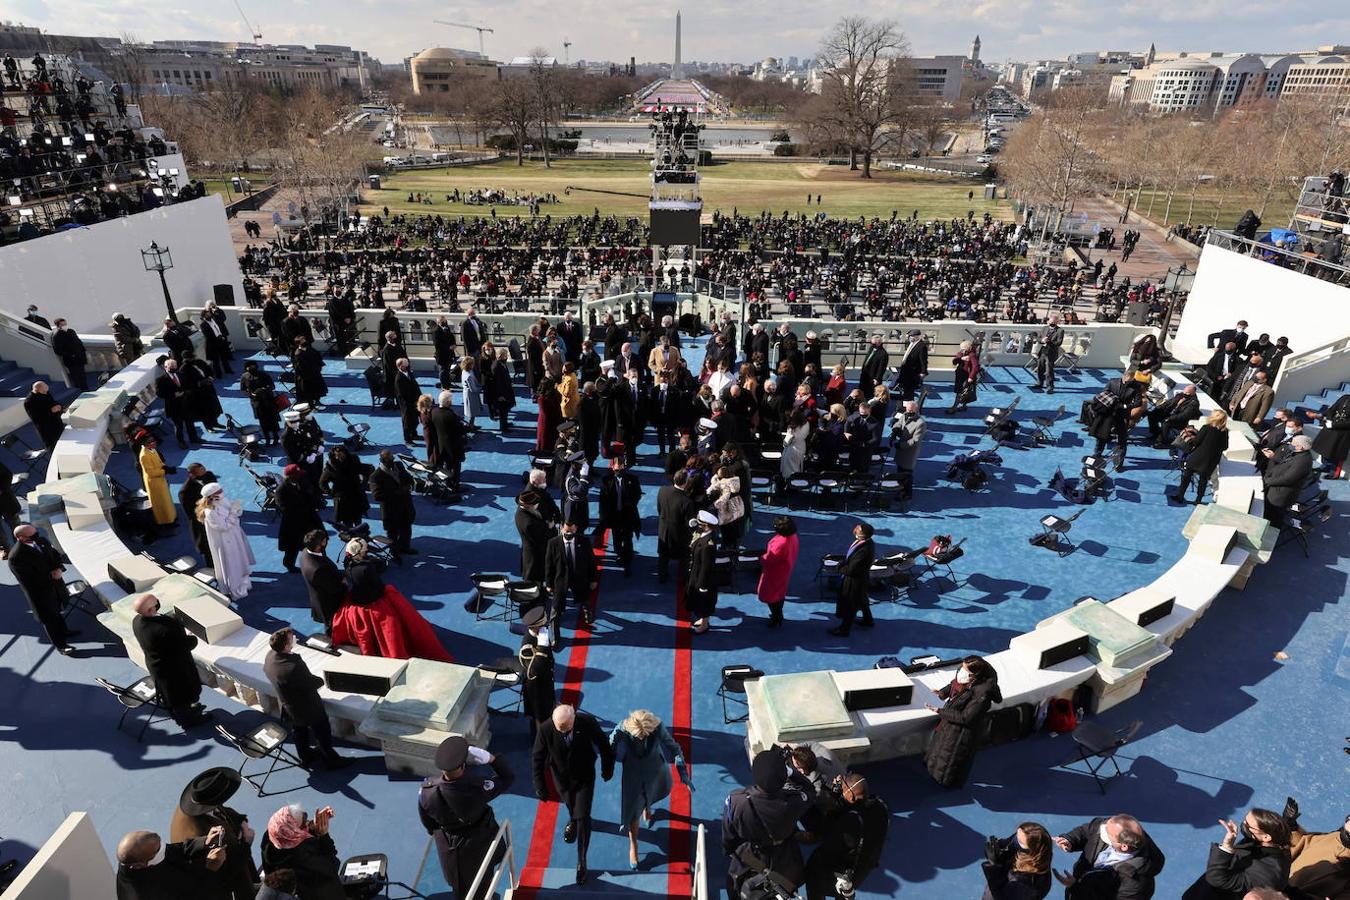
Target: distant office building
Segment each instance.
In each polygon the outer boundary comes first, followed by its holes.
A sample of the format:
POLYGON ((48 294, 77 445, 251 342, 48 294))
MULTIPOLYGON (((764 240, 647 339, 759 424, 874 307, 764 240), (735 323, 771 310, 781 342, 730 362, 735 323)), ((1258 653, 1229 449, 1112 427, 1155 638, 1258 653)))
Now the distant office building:
POLYGON ((550 69, 560 68, 560 63, 555 57, 549 56, 536 58, 529 56, 518 56, 497 67, 497 78, 502 79, 524 77, 529 76, 537 65, 550 69))
POLYGON ((960 97, 962 81, 966 77, 970 61, 968 57, 953 55, 946 56, 912 57, 907 62, 915 88, 919 93, 940 98, 947 101, 955 101, 960 97))

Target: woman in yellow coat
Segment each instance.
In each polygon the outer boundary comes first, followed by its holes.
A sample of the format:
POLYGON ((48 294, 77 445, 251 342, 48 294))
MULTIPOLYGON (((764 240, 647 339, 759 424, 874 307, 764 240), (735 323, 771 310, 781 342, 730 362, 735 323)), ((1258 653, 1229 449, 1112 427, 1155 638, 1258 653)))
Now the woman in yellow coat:
POLYGON ((578 381, 575 364, 569 361, 563 365, 563 373, 557 389, 561 397, 561 416, 565 419, 575 419, 579 413, 580 402, 578 381))
POLYGON ((167 470, 157 448, 157 442, 153 439, 148 439, 143 444, 139 454, 139 461, 144 485, 156 523, 160 525, 170 525, 176 521, 176 507, 173 502, 166 477, 167 470))

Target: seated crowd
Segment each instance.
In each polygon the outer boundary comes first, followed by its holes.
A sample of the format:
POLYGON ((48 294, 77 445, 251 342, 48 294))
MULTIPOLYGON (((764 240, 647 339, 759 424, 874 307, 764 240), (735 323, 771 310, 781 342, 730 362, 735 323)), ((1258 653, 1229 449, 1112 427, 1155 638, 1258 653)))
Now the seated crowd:
POLYGON ((639 279, 654 286, 689 291, 696 279, 742 288, 759 316, 770 317, 778 311, 798 317, 826 316, 851 320, 908 318, 1032 322, 1056 308, 1072 323, 1081 314, 1100 321, 1120 321, 1131 304, 1147 303, 1149 319, 1160 321, 1166 307, 1160 284, 1117 277, 1117 264, 1024 265, 1011 260, 1025 249, 1022 228, 989 217, 923 223, 915 219, 857 221, 816 217, 715 215, 705 230, 705 249, 694 262, 673 260, 653 280, 645 227, 637 220, 578 216, 540 219, 388 216, 349 221, 333 235, 310 227, 268 246, 247 246, 241 258, 249 300, 255 307, 274 297, 303 305, 336 302, 355 308, 426 310, 435 303, 456 311, 464 299, 523 302, 536 298, 574 299, 584 292, 599 296, 612 292, 621 279, 639 279))

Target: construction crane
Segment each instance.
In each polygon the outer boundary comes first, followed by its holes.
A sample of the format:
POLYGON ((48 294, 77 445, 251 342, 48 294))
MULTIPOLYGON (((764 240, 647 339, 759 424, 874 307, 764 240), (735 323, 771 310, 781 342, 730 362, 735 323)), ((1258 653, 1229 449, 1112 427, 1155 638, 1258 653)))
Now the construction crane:
POLYGON ((234 0, 236 8, 247 27, 255 43, 261 44, 263 36, 249 20, 243 10, 238 0, 234 0))
POLYGON ((477 31, 480 43, 480 55, 485 55, 484 46, 484 33, 495 33, 493 28, 461 23, 452 22, 441 20, 433 20, 433 23, 453 27, 468 29, 477 31))
POLYGON ((572 46, 572 42, 565 37, 563 42, 565 57, 565 65, 570 65, 570 46, 572 46))

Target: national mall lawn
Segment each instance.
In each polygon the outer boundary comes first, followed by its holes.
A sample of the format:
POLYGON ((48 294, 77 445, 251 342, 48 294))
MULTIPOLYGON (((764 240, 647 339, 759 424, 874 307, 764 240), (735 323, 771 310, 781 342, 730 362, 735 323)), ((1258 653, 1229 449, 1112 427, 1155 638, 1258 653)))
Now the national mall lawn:
MULTIPOLYGON (((876 168, 869 180, 844 165, 826 165, 811 161, 730 161, 702 167, 705 212, 738 210, 741 214, 823 212, 832 217, 907 217, 917 209, 919 220, 962 218, 972 209, 978 217, 987 212, 1004 221, 1012 218, 1012 208, 1006 200, 983 200, 983 180, 876 168)), ((513 192, 557 195, 561 203, 542 205, 540 213, 556 216, 589 215, 597 208, 602 215, 646 216, 651 164, 639 159, 609 160, 570 158, 554 161, 551 168, 532 160, 519 167, 510 157, 488 164, 392 173, 382 177, 382 190, 362 189, 362 213, 376 212, 387 206, 391 214, 470 216, 489 215, 489 206, 449 203, 445 196, 456 188, 462 192, 491 189, 513 192), (566 194, 568 186, 641 195, 632 196, 576 190, 566 194), (409 194, 420 193, 432 201, 430 205, 409 202, 409 194)), ((528 206, 496 205, 497 216, 529 215, 528 206)))

